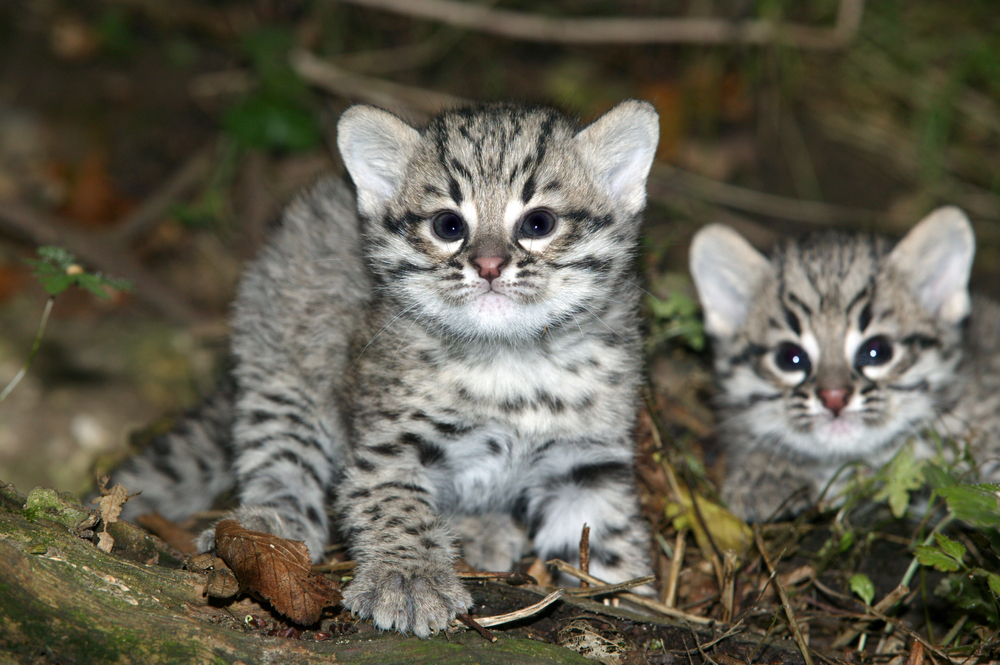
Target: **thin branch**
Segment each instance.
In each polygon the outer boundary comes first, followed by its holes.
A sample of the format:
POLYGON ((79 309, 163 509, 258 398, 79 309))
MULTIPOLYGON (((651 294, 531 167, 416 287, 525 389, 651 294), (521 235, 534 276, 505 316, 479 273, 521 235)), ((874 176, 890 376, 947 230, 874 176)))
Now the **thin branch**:
POLYGON ((456 615, 456 619, 468 627, 478 632, 483 638, 492 643, 497 642, 497 637, 474 619, 469 614, 461 613, 456 615))
POLYGON ((487 617, 479 617, 475 620, 477 624, 484 628, 491 627, 524 619, 532 616, 538 613, 562 597, 565 593, 565 589, 559 589, 544 597, 543 599, 536 603, 516 611, 504 614, 487 617))
POLYGON ((438 21, 464 29, 492 34, 514 39, 552 43, 599 44, 654 44, 675 43, 711 45, 732 44, 778 44, 800 48, 828 50, 842 48, 851 42, 856 34, 864 9, 864 0, 841 0, 834 28, 818 28, 794 24, 780 24, 765 20, 734 22, 721 19, 639 17, 635 18, 555 18, 534 14, 486 7, 472 3, 453 0, 344 0, 351 4, 395 13, 421 19, 438 21))
POLYGON ((712 179, 662 163, 655 163, 650 173, 647 187, 650 198, 661 200, 669 200, 679 195, 698 198, 716 204, 747 212, 788 220, 821 225, 837 225, 848 224, 856 226, 870 225, 884 221, 885 215, 868 210, 842 207, 813 201, 806 201, 779 196, 740 187, 712 179))
POLYGON ((576 597, 589 597, 601 595, 608 595, 627 591, 633 588, 649 584, 655 581, 655 576, 651 575, 626 581, 618 584, 598 586, 583 586, 586 582, 581 579, 581 587, 567 590, 567 594, 576 597))
POLYGON ((55 296, 50 296, 47 300, 33 344, 28 356, 25 362, 19 371, 8 384, 0 394, 0 402, 2 402, 19 383, 27 373, 40 347, 49 316, 54 302, 55 296))
POLYGON ((397 108, 401 105, 426 114, 436 113, 444 109, 467 105, 470 101, 443 93, 398 84, 382 79, 358 75, 339 68, 305 50, 297 49, 292 52, 289 57, 290 64, 297 74, 310 84, 342 97, 363 101, 388 108, 397 108))
POLYGON ((755 524, 753 530, 756 544, 765 563, 772 574, 774 582, 780 596, 789 626, 798 645, 806 665, 813 665, 812 657, 807 644, 796 621, 795 614, 787 594, 778 576, 774 575, 776 568, 768 554, 760 532, 759 526, 755 524))
POLYGON ((185 195, 206 178, 210 171, 215 150, 214 145, 203 149, 181 167, 155 192, 146 199, 140 207, 116 224, 116 228, 112 235, 113 240, 124 245, 134 244, 148 234, 163 217, 174 202, 185 195))
MULTIPOLYGON (((698 624, 707 624, 714 623, 713 619, 690 614, 674 608, 668 607, 662 603, 645 597, 629 593, 621 593, 620 597, 634 603, 668 616, 698 624)), ((554 559, 546 563, 555 566, 561 571, 572 576, 598 586, 607 586, 606 582, 583 572, 562 560, 554 559)))

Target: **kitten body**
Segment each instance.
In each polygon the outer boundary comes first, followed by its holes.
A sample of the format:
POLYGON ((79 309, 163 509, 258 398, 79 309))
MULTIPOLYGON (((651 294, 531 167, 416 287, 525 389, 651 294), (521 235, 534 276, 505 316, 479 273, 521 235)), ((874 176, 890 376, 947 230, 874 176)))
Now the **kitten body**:
POLYGON ((729 228, 713 224, 699 232, 691 246, 691 270, 704 308, 706 329, 713 339, 721 438, 730 455, 722 494, 734 511, 754 522, 793 514, 812 504, 834 477, 833 496, 850 474, 838 473, 846 463, 860 461, 877 469, 911 440, 918 459, 938 454, 938 442, 928 431, 970 445, 982 478, 997 479, 1000 454, 1000 306, 985 299, 969 300, 968 283, 975 241, 967 218, 956 208, 942 208, 926 218, 895 246, 882 237, 829 233, 781 242, 767 259, 729 228))
POLYGON ((583 523, 591 526, 591 572, 615 582, 648 573, 648 535, 639 514, 633 480, 633 431, 641 364, 633 261, 647 176, 657 139, 657 117, 649 104, 626 101, 583 130, 549 109, 501 105, 444 113, 420 131, 378 108, 359 106, 346 111, 338 127, 338 145, 357 189, 357 201, 344 183, 326 180, 288 209, 279 232, 243 280, 234 310, 232 406, 204 407, 118 473, 117 481, 144 491, 130 515, 156 509, 174 519, 207 507, 217 487, 234 482, 241 502, 233 515, 246 527, 305 541, 315 560, 321 558, 330 528, 326 510, 330 495, 358 568, 345 593, 345 606, 384 627, 424 636, 442 628, 472 602, 452 567, 459 547, 474 566, 507 571, 527 543, 515 520, 525 525, 539 556, 575 560, 583 523))

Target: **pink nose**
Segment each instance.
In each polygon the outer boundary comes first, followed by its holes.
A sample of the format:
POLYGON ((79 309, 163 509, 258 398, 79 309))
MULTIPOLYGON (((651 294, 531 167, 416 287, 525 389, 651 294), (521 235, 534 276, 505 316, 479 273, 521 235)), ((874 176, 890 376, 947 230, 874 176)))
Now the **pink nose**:
POLYGON ((822 389, 818 390, 818 395, 824 406, 832 412, 836 417, 845 408, 850 397, 851 391, 845 388, 837 388, 835 389, 822 389))
POLYGON ((477 266, 478 272, 480 277, 487 280, 490 284, 496 278, 500 276, 501 271, 504 266, 504 259, 500 257, 485 257, 473 259, 474 264, 477 266))

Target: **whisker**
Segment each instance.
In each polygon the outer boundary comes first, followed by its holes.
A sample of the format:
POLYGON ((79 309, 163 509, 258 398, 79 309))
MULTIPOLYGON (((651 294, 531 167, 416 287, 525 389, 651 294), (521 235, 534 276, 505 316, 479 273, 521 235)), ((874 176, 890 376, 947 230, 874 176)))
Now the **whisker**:
POLYGON ((417 307, 420 303, 414 303, 397 314, 378 331, 364 347, 359 354, 352 365, 352 370, 369 346, 398 319, 409 311, 417 307))

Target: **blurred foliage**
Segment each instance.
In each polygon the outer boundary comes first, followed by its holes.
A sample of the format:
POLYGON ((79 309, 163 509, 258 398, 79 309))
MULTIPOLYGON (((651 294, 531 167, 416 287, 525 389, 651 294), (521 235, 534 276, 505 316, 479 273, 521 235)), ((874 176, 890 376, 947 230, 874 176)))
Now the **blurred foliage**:
POLYGON ((224 127, 242 144, 252 148, 300 151, 311 149, 319 144, 321 136, 316 115, 310 104, 311 94, 307 86, 288 64, 288 54, 293 45, 293 35, 289 29, 265 27, 250 33, 242 41, 243 50, 250 60, 258 87, 233 108, 224 118, 224 127))
POLYGON ((61 247, 45 246, 38 249, 39 260, 25 259, 25 262, 32 266, 34 274, 46 291, 53 298, 72 286, 80 287, 105 300, 110 298, 104 286, 120 291, 132 290, 132 286, 128 281, 103 275, 99 273, 89 273, 77 264, 74 256, 61 247))

